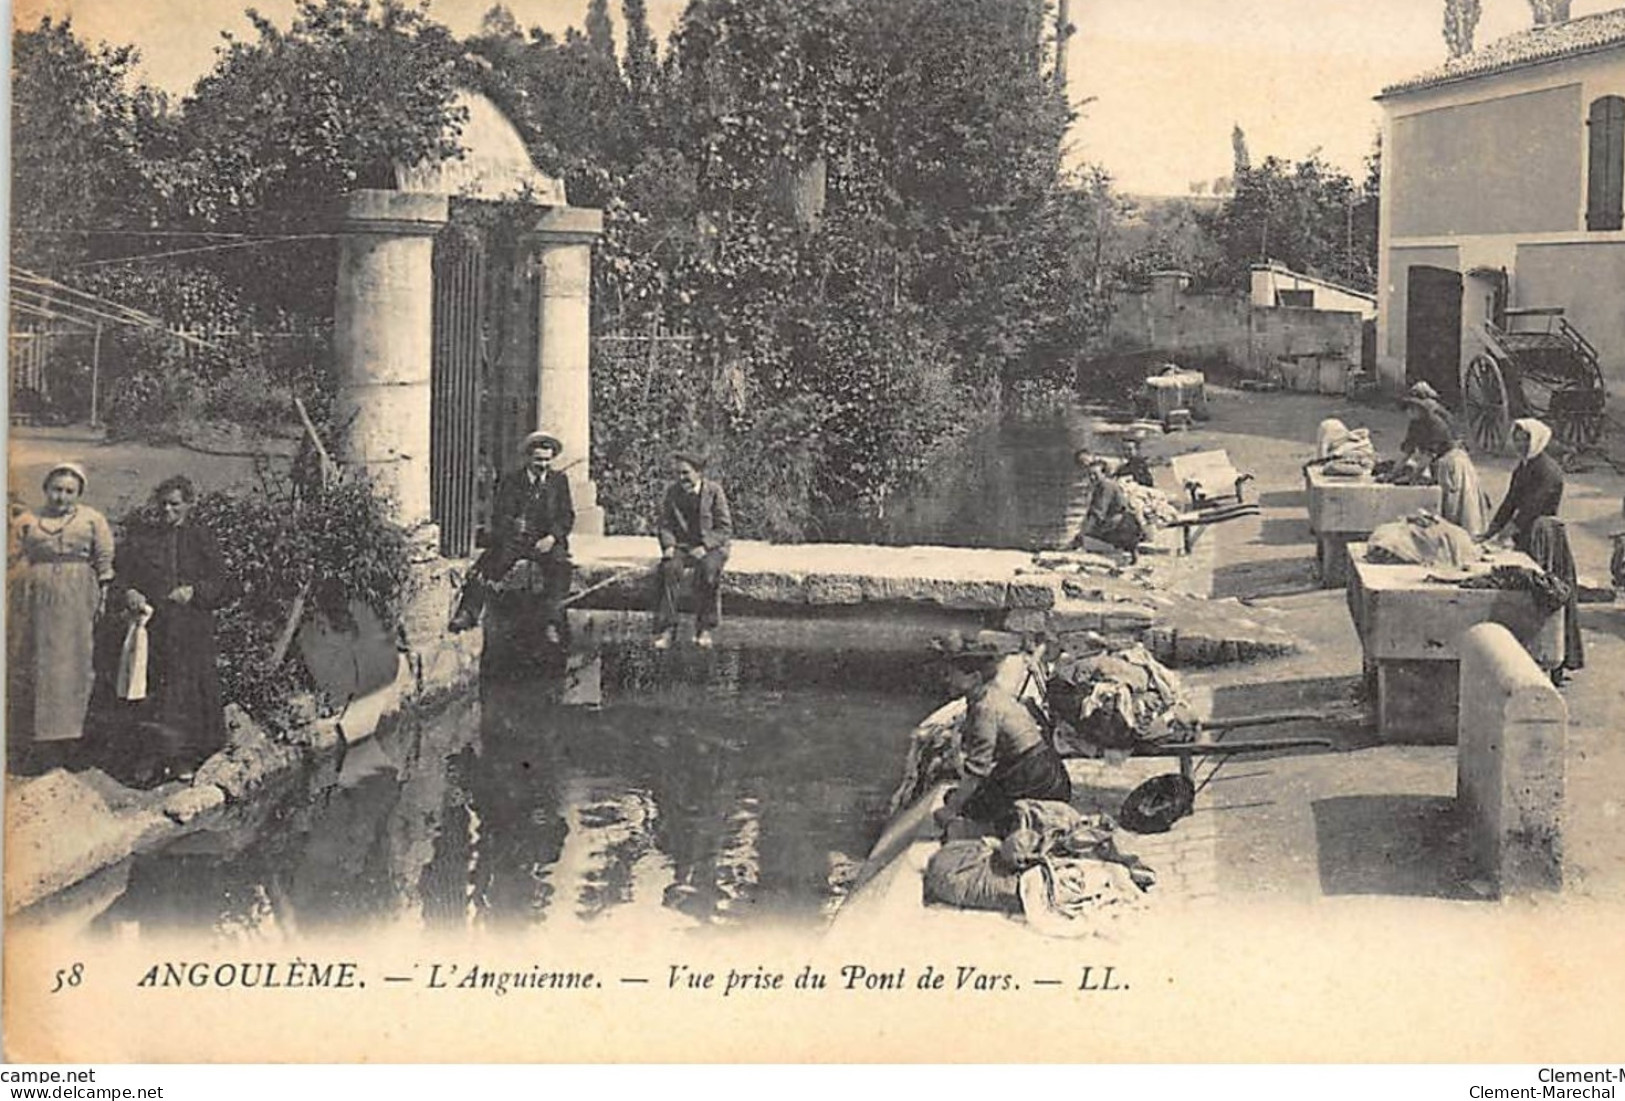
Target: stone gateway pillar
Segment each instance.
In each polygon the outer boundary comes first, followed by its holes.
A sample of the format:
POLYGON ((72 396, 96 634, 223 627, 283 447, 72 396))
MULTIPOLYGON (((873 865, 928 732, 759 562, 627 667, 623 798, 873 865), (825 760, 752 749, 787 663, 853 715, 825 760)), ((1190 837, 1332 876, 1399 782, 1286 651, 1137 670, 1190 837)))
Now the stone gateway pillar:
POLYGON ((341 459, 365 470, 394 503, 396 522, 410 531, 430 524, 430 431, 434 236, 448 221, 447 196, 382 190, 360 190, 347 196, 342 207, 333 340, 338 386, 336 421, 347 428, 341 459))
POLYGON ((547 209, 536 224, 533 237, 539 282, 537 405, 539 428, 557 437, 564 446, 561 464, 575 464, 567 470, 577 517, 576 532, 600 536, 604 530, 604 515, 596 500, 596 487, 590 472, 591 441, 590 320, 591 249, 602 230, 602 211, 564 206, 547 209))

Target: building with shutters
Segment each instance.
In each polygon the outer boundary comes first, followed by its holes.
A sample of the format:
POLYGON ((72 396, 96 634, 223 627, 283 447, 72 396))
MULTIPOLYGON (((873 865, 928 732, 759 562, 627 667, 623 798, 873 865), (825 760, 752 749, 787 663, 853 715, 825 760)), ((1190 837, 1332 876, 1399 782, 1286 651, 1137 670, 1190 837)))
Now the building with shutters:
POLYGON ((1595 345, 1607 384, 1616 397, 1625 392, 1625 7, 1513 34, 1386 90, 1377 98, 1384 111, 1379 250, 1377 361, 1383 380, 1395 389, 1423 377, 1453 394, 1460 370, 1481 349, 1474 336, 1485 319, 1497 319, 1510 310, 1556 308, 1595 345))

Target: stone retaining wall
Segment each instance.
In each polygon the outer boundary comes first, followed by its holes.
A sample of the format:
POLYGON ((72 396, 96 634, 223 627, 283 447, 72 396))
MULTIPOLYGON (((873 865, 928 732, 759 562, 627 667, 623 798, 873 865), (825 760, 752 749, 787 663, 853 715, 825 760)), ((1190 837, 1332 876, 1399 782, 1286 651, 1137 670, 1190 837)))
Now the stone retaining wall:
POLYGON ((404 650, 395 682, 348 704, 340 715, 318 718, 314 700, 303 701, 309 719, 282 736, 272 736, 239 707, 227 706, 228 746, 199 767, 190 784, 169 783, 145 792, 124 787, 97 770, 76 773, 54 770, 41 776, 8 780, 6 803, 6 843, 5 912, 12 915, 137 854, 158 850, 187 834, 211 828, 234 806, 256 799, 269 787, 318 763, 339 758, 348 744, 374 735, 381 726, 430 711, 467 688, 477 676, 482 642, 479 631, 451 638, 443 631, 463 565, 436 559, 416 566, 412 595, 403 613, 404 650))

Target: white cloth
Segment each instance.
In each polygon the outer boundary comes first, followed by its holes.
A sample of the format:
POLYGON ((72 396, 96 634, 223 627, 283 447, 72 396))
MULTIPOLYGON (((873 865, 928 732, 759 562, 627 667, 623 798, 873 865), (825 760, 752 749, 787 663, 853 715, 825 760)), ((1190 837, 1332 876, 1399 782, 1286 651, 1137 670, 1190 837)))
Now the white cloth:
POLYGON ((1551 440, 1552 430, 1540 420, 1533 418, 1520 418, 1513 421, 1513 429, 1522 428, 1527 435, 1529 442, 1521 458, 1525 461, 1532 459, 1543 452, 1551 440))
POLYGON ((1487 492, 1482 487, 1475 467, 1464 450, 1457 445, 1435 460, 1432 469, 1434 479, 1441 489, 1440 517, 1460 527, 1476 538, 1486 533, 1493 510, 1493 505, 1487 492))
POLYGON ((1318 429, 1316 459, 1322 462, 1328 474, 1356 476, 1370 471, 1375 465, 1377 456, 1367 428, 1349 429, 1339 419, 1329 418, 1322 421, 1318 429))
POLYGON ((1317 441, 1316 458, 1325 459, 1330 456, 1332 445, 1348 436, 1349 431, 1344 422, 1336 418, 1328 418, 1321 421, 1317 433, 1317 441))
POLYGON ((146 698, 148 685, 149 640, 147 626, 155 612, 150 604, 145 606, 130 622, 123 642, 116 680, 116 693, 119 700, 138 701, 146 698))

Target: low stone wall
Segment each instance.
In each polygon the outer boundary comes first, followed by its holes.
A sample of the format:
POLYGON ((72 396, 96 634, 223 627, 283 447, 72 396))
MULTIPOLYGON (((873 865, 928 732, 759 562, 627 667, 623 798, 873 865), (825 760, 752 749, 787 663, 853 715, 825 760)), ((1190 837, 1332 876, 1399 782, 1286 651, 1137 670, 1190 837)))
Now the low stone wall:
POLYGON ((406 715, 427 711, 467 688, 477 677, 482 644, 480 631, 454 637, 444 634, 450 606, 466 564, 436 558, 416 565, 402 624, 405 646, 394 683, 349 703, 338 716, 318 717, 314 700, 302 701, 309 718, 282 736, 273 736, 236 705, 227 706, 228 745, 199 768, 189 785, 167 784, 145 792, 126 788, 96 769, 74 774, 57 769, 42 776, 10 780, 6 800, 6 843, 5 912, 12 915, 135 855, 160 849, 184 835, 212 828, 234 807, 253 800, 281 781, 322 763, 341 757, 347 745, 374 735, 380 728, 406 715))
POLYGON ((1364 330, 1360 314, 1352 311, 1251 305, 1245 295, 1192 293, 1165 283, 1143 292, 1117 295, 1108 334, 1115 347, 1160 351, 1175 359, 1198 363, 1221 361, 1252 378, 1276 380, 1288 388, 1325 393, 1343 393, 1347 374, 1362 363, 1364 330))
POLYGON ((1562 882, 1562 815, 1564 798, 1567 710, 1563 700, 1546 675, 1507 629, 1497 624, 1482 624, 1467 631, 1461 640, 1457 802, 1466 823, 1470 855, 1477 868, 1503 895, 1560 889, 1562 882))
MULTIPOLYGON (((722 586, 727 605, 770 617, 851 617, 869 610, 877 620, 939 612, 959 630, 968 618, 986 630, 1058 636, 1063 643, 1089 631, 1121 644, 1142 640, 1160 661, 1185 666, 1251 661, 1296 652, 1299 642, 1267 619, 1272 611, 1169 593, 1157 585, 1156 568, 1127 569, 1099 556, 963 548, 854 546, 830 544, 777 545, 744 541, 736 542, 722 586)), ((574 547, 578 591, 602 585, 575 606, 581 609, 635 611, 649 608, 659 550, 651 538, 608 537, 579 541, 574 547)))

